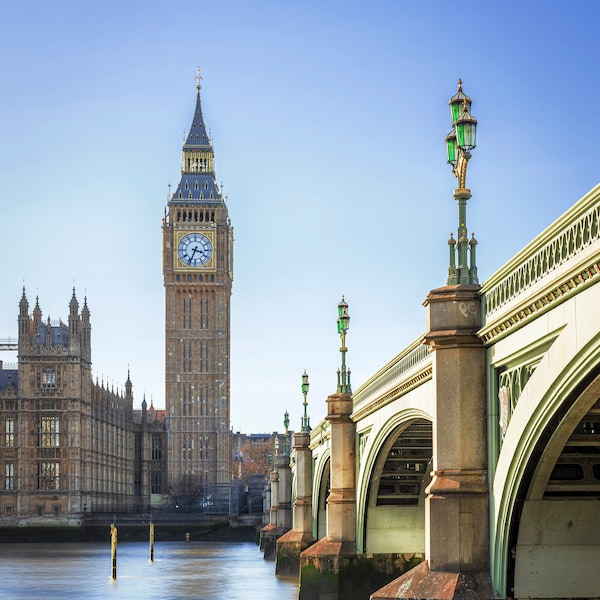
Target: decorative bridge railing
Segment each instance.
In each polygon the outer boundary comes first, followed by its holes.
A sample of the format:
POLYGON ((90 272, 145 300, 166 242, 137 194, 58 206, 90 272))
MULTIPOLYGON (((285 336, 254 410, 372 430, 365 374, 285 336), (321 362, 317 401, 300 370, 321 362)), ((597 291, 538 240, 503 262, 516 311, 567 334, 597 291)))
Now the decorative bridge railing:
POLYGON ((10 338, 0 338, 0 351, 16 351, 18 348, 18 340, 15 338, 8 337, 10 338))
POLYGON ((368 380, 353 394, 353 399, 355 408, 361 405, 366 401, 376 399, 384 390, 387 391, 395 383, 400 381, 420 364, 430 360, 431 348, 421 343, 424 336, 420 336, 418 339, 406 348, 368 380))
MULTIPOLYGON (((482 291, 485 299, 485 314, 486 320, 514 299, 545 279, 560 267, 577 259, 577 256, 600 240, 600 184, 585 196, 569 211, 535 239, 484 284, 482 291)), ((598 274, 599 269, 597 264, 577 274, 573 282, 566 282, 566 287, 558 288, 557 294, 566 293, 573 287, 598 274)))

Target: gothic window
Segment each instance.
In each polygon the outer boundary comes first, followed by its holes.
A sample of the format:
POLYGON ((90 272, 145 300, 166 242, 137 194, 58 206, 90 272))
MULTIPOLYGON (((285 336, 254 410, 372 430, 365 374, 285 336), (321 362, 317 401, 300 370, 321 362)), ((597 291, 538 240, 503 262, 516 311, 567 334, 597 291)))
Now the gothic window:
POLYGON ((50 367, 43 369, 42 376, 42 385, 47 388, 51 387, 55 387, 56 383, 56 373, 54 367, 50 367))
POLYGON ((5 420, 5 436, 4 445, 8 447, 13 447, 14 445, 15 417, 7 417, 5 420))
MULTIPOLYGON (((158 461, 162 460, 162 439, 160 435, 152 435, 152 461, 158 461)), ((157 491, 152 493, 158 493, 157 491)))
POLYGON ((208 181, 205 181, 204 188, 207 189, 208 189, 208 181))
POLYGON ((193 451, 193 439, 188 439, 184 438, 182 442, 182 460, 191 460, 193 451))
POLYGON ((38 489, 43 490, 56 490, 60 489, 59 483, 60 475, 60 466, 58 462, 42 462, 39 466, 39 482, 38 489))
POLYGON ((189 184, 186 180, 185 187, 185 189, 189 189, 189 184))
POLYGON ((60 447, 60 418, 52 416, 45 416, 41 417, 40 432, 40 447, 60 447))
POLYGON ((199 189, 199 186, 197 180, 194 185, 194 189, 197 190, 199 189))
POLYGON ((192 329, 192 299, 183 298, 183 329, 192 329))
POLYGON ((151 481, 151 494, 159 494, 162 492, 161 473, 159 472, 152 472, 151 481))
POLYGON ((183 352, 182 361, 182 372, 192 372, 192 343, 186 344, 184 342, 182 352, 183 352))
POLYGON ((5 490, 15 490, 14 483, 14 464, 10 463, 5 465, 5 490))

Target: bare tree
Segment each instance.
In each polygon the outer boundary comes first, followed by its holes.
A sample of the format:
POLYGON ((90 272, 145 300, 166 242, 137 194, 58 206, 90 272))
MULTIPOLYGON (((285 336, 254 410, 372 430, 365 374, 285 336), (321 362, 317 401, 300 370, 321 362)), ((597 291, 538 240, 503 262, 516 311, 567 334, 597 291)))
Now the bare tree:
POLYGON ((174 507, 180 507, 185 511, 190 512, 199 507, 204 495, 204 484, 201 476, 193 474, 183 474, 180 478, 172 483, 169 487, 169 496, 174 507))
POLYGON ((249 439, 241 448, 239 454, 236 458, 236 470, 239 474, 239 478, 248 484, 248 479, 250 475, 266 475, 272 467, 272 458, 274 454, 274 437, 269 438, 271 439, 251 442, 249 439))

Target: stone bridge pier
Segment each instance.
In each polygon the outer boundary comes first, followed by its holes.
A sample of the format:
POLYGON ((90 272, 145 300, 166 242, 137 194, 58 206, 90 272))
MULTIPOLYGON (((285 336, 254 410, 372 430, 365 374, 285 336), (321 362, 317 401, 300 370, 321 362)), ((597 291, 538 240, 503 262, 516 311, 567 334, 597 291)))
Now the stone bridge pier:
POLYGON ((450 600, 454 598, 480 600, 494 597, 489 572, 489 542, 486 411, 486 372, 485 349, 477 334, 481 324, 481 303, 478 285, 451 285, 431 291, 427 298, 427 332, 424 341, 433 348, 433 372, 435 403, 433 426, 433 478, 427 490, 425 515, 426 519, 425 561, 371 596, 371 600, 398 598, 450 600))

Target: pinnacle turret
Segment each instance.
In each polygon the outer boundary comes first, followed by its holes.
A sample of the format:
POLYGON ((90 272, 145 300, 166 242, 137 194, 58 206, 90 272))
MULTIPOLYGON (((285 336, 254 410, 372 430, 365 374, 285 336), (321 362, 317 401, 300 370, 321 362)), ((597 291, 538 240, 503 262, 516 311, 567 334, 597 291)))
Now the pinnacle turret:
POLYGON ((37 326, 41 323, 42 319, 42 313, 41 309, 39 305, 39 296, 36 296, 36 303, 33 312, 33 319, 34 327, 37 328, 37 326))
POLYGON ((25 287, 23 287, 23 291, 21 299, 19 305, 19 315, 18 319, 19 327, 19 336, 26 336, 29 332, 29 304, 27 298, 26 299, 25 287))

